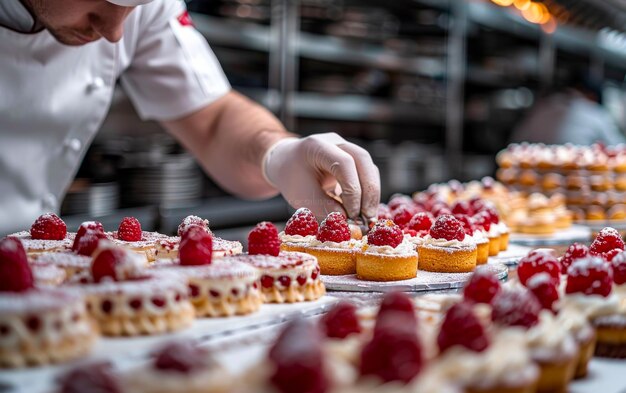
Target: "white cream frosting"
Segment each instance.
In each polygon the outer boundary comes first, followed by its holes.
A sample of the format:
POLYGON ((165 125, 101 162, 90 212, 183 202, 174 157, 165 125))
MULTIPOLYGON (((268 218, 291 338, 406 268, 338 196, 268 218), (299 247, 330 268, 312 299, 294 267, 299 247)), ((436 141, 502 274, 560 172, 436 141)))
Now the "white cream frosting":
POLYGON ((472 238, 475 242, 476 244, 480 244, 488 242, 487 232, 482 230, 475 230, 472 236, 472 238))
POLYGON ((501 235, 500 231, 497 226, 497 224, 491 224, 490 229, 488 232, 488 236, 489 238, 498 237, 501 235))
POLYGON ((401 243, 395 248, 387 245, 383 246, 369 245, 367 242, 367 235, 363 239, 364 246, 363 244, 364 253, 369 254, 399 255, 417 255, 414 244, 407 240, 406 236, 401 243))
POLYGON ((443 239, 435 239, 429 234, 424 237, 423 245, 451 248, 459 248, 457 249, 466 248, 471 248, 476 247, 476 243, 471 236, 465 235, 463 242, 455 239, 451 240, 443 239))
POLYGON ((322 242, 315 238, 311 241, 310 246, 315 247, 329 248, 349 250, 355 250, 361 248, 362 242, 358 240, 352 239, 347 241, 339 242, 328 241, 322 242))
POLYGON ((279 233, 279 237, 282 243, 310 243, 316 240, 315 236, 311 235, 304 236, 298 235, 290 235, 286 234, 283 230, 279 233))
MULTIPOLYGON (((509 232, 509 229, 507 225, 501 220, 498 224, 495 224, 495 226, 500 234, 505 234, 509 232)), ((493 223, 492 226, 494 225, 493 223)))
POLYGON ((570 331, 562 324, 558 321, 550 311, 544 310, 539 314, 539 323, 526 332, 526 339, 533 359, 540 361, 551 361, 555 359, 560 359, 564 357, 569 358, 575 355, 577 351, 577 346, 570 331))
POLYGON ((585 315, 574 309, 570 308, 560 311, 556 318, 557 323, 572 333, 578 342, 585 342, 592 338, 594 332, 585 315))
POLYGON ((607 298, 600 295, 587 295, 580 293, 574 293, 572 294, 567 294, 559 301, 559 308, 564 310, 570 308, 571 308, 581 313, 590 319, 617 313, 619 308, 619 297, 614 293, 610 294, 607 298))

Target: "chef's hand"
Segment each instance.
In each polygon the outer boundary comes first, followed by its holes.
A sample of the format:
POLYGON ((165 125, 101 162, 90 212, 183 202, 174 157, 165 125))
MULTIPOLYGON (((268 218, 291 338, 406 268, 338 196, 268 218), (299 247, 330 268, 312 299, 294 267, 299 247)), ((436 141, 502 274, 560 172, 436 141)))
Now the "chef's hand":
POLYGON ((380 198, 380 178, 378 169, 374 164, 368 152, 362 148, 347 141, 335 133, 325 133, 302 138, 289 138, 279 141, 269 149, 264 159, 264 174, 268 181, 277 188, 292 207, 308 207, 318 218, 322 218, 332 211, 344 211, 349 218, 356 219, 363 215, 367 219, 375 218, 380 198))

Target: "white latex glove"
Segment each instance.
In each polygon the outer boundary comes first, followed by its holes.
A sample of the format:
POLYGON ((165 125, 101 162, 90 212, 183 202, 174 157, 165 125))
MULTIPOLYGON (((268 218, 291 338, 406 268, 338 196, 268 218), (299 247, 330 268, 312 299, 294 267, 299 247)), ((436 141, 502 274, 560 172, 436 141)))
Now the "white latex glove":
POLYGON ((380 199, 380 175, 368 152, 362 148, 347 141, 335 133, 325 133, 302 138, 290 138, 279 141, 269 149, 265 156, 263 172, 267 180, 280 191, 293 208, 307 207, 319 218, 323 218, 332 211, 344 211, 349 218, 356 219, 362 215, 369 219, 375 217, 380 199))

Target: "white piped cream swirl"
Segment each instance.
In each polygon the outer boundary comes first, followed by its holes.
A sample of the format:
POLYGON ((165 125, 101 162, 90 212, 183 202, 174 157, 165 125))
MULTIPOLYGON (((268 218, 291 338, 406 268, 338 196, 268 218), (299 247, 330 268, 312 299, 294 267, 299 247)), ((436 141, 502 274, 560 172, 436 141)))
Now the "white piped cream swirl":
POLYGON ((463 242, 455 239, 451 240, 443 239, 435 239, 429 234, 424 237, 423 245, 427 245, 439 247, 454 248, 459 248, 457 249, 465 248, 469 248, 476 247, 476 243, 471 236, 465 235, 463 242))

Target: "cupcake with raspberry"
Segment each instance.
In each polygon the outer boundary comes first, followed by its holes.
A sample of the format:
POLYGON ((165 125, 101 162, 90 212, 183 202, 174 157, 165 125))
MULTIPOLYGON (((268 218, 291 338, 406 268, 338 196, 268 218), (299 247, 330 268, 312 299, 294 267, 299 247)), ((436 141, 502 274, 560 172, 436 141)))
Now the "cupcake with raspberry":
POLYGON ((91 349, 97 337, 97 330, 89 317, 82 296, 60 289, 36 288, 33 273, 28 263, 26 253, 20 241, 14 238, 3 238, 0 243, 0 367, 16 367, 35 366, 72 360, 86 355, 91 349))
POLYGON ((251 231, 248 237, 248 253, 229 257, 224 260, 229 263, 236 262, 247 264, 259 270, 261 275, 259 283, 264 303, 290 303, 316 300, 325 294, 325 288, 320 278, 320 267, 315 257, 305 253, 284 251, 280 251, 281 244, 276 227, 270 222, 261 222, 251 231))
POLYGON ((107 232, 107 236, 111 239, 113 243, 145 257, 148 262, 153 262, 156 258, 156 245, 159 240, 167 239, 167 236, 156 232, 143 231, 140 222, 134 217, 124 217, 121 221, 117 231, 107 232))
POLYGON ((299 208, 286 223, 285 230, 279 233, 279 237, 281 241, 281 250, 287 251, 306 252, 306 247, 316 240, 316 236, 319 228, 318 222, 312 212, 306 208, 299 208))
POLYGON ((483 230, 487 237, 489 242, 489 252, 488 256, 497 256, 500 251, 500 234, 496 226, 492 225, 491 218, 488 212, 484 211, 480 211, 472 216, 472 218, 478 228, 483 230))
POLYGON ((359 279, 374 281, 394 281, 414 278, 417 274, 418 258, 414 245, 405 238, 400 227, 390 220, 384 220, 377 222, 364 239, 362 249, 356 256, 356 274, 359 279))
POLYGON ((431 227, 434 221, 434 217, 430 213, 426 212, 419 212, 414 215, 410 220, 404 229, 405 238, 410 242, 416 247, 422 244, 425 236, 428 234, 431 227))
POLYGON ((477 248, 475 240, 466 234, 461 223, 457 219, 450 215, 443 215, 438 218, 430 229, 429 234, 425 236, 424 241, 418 248, 418 263, 419 269, 433 272, 456 273, 473 271, 476 266, 477 260, 477 248))
POLYGON ((127 249, 117 246, 110 242, 100 242, 88 274, 75 276, 69 288, 85 297, 90 314, 97 321, 102 333, 109 336, 131 336, 156 334, 174 331, 190 326, 194 318, 194 309, 187 297, 187 283, 184 277, 172 272, 147 271, 145 258, 127 249))
POLYGON ((196 393, 226 393, 233 392, 234 380, 228 370, 215 361, 208 350, 189 341, 180 341, 166 344, 157 350, 150 362, 144 366, 132 369, 125 373, 123 380, 128 392, 145 393, 173 393, 177 392, 196 393))
POLYGON ((192 215, 183 219, 178 227, 177 236, 166 237, 157 241, 155 255, 156 259, 177 259, 179 252, 179 247, 183 236, 191 227, 198 227, 212 236, 212 257, 215 259, 230 255, 234 255, 242 253, 243 249, 242 244, 237 241, 229 241, 216 236, 210 230, 208 220, 192 215))
POLYGON ((540 371, 537 387, 537 392, 567 392, 567 386, 574 376, 578 360, 578 347, 569 330, 558 322, 551 311, 542 310, 542 306, 533 294, 524 288, 503 291, 494 298, 492 306, 492 321, 501 329, 516 329, 524 334, 531 358, 538 366, 540 371))
POLYGON ((258 311, 262 303, 262 298, 258 283, 260 276, 259 270, 247 264, 222 258, 213 259, 212 235, 199 227, 194 227, 183 233, 178 258, 171 260, 160 259, 152 265, 158 271, 174 272, 186 278, 189 289, 190 302, 194 305, 196 316, 201 317, 224 317, 236 315, 243 315, 258 311))
POLYGON ((601 230, 589 247, 589 254, 595 256, 601 257, 606 260, 611 260, 610 256, 622 252, 625 248, 625 244, 621 236, 617 230, 611 227, 606 227, 601 230))
POLYGON ((486 393, 507 392, 534 392, 539 375, 538 368, 531 359, 523 333, 515 330, 506 330, 492 337, 474 311, 474 307, 464 301, 452 306, 446 313, 441 326, 437 341, 440 352, 434 366, 435 372, 439 372, 449 380, 461 386, 465 391, 486 393))
POLYGON ((464 214, 456 214, 455 216, 462 224, 466 235, 471 236, 474 240, 476 244, 477 248, 477 265, 482 265, 488 263, 489 251, 489 240, 485 231, 481 227, 477 226, 471 216, 464 214))
POLYGON ((345 216, 341 213, 337 212, 332 212, 323 221, 319 227, 316 237, 305 249, 307 253, 317 258, 322 274, 329 275, 347 275, 356 273, 356 252, 361 248, 361 242, 351 238, 351 232, 345 216))
POLYGON ((75 233, 68 233, 65 222, 54 213, 49 213, 39 216, 28 231, 23 231, 12 234, 8 236, 19 239, 22 243, 28 255, 32 257, 42 253, 65 251, 70 250, 74 241, 75 233))

